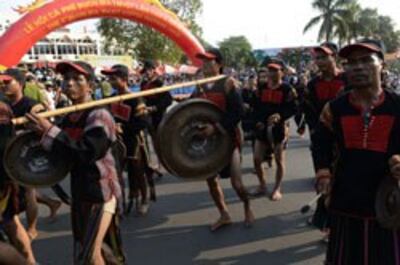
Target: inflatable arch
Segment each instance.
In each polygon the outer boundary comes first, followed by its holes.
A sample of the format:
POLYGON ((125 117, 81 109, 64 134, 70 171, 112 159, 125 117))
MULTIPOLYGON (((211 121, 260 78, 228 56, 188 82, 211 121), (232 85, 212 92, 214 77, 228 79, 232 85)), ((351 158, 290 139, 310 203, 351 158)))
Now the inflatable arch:
POLYGON ((199 65, 202 63, 196 58, 196 54, 205 51, 203 47, 182 22, 165 9, 153 3, 159 1, 138 0, 37 0, 27 8, 26 13, 21 19, 11 26, 7 32, 0 39, 0 71, 18 64, 25 53, 38 41, 54 30, 71 23, 86 19, 104 17, 119 18, 131 20, 148 26, 164 34, 178 45, 195 65, 199 65), (40 3, 40 7, 34 5, 40 3))

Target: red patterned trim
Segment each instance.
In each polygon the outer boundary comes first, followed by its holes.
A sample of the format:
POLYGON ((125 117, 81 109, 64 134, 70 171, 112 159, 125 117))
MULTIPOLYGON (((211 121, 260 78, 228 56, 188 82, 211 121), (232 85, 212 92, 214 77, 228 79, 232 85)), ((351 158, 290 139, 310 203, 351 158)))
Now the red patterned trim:
POLYGON ((115 117, 128 122, 131 116, 132 110, 131 106, 128 105, 123 103, 115 103, 111 105, 111 112, 113 115, 115 117))
POLYGON ((316 89, 316 93, 318 100, 323 101, 328 101, 334 99, 338 94, 344 88, 345 84, 342 80, 338 80, 326 81, 322 80, 317 84, 316 89))
POLYGON ((261 101, 264 103, 270 103, 277 104, 281 104, 283 101, 284 96, 282 91, 270 89, 266 89, 261 91, 261 101))
POLYGON ((362 117, 357 115, 358 116, 347 116, 341 118, 341 122, 343 133, 345 145, 346 149, 354 149, 367 150, 385 153, 387 150, 389 141, 389 137, 393 127, 395 118, 392 116, 384 115, 376 116, 372 116, 368 127, 365 127, 363 122, 362 117))
POLYGON ((210 101, 216 105, 221 109, 224 111, 226 111, 226 97, 224 92, 207 92, 200 94, 199 97, 200 98, 206 99, 210 101))
POLYGON ((64 128, 64 130, 70 138, 76 141, 80 140, 82 136, 84 131, 83 128, 64 128))

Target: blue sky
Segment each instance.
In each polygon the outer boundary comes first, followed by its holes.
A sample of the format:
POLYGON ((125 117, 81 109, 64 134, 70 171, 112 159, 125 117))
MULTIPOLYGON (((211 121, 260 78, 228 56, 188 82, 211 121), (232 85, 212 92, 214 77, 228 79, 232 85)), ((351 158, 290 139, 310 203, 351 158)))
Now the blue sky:
MULTIPOLYGON (((303 35, 302 31, 309 19, 317 14, 311 7, 312 0, 280 0, 276 1, 254 0, 203 0, 204 10, 198 21, 202 25, 205 39, 212 44, 216 45, 220 41, 230 36, 237 35, 245 35, 250 41, 254 48, 268 48, 285 47, 307 45, 312 45, 316 44, 317 31, 315 30, 303 35)), ((378 8, 378 11, 382 14, 391 16, 395 21, 399 30, 400 28, 400 0, 359 0, 359 3, 364 7, 378 8)), ((0 1, 0 11, 1 9, 0 22, 10 17, 16 19, 19 15, 10 9, 19 5, 29 4, 32 0, 22 0, 4 1, 0 1)), ((89 20, 72 25, 73 29, 80 30, 84 26, 90 28, 94 28, 95 20, 89 20)))

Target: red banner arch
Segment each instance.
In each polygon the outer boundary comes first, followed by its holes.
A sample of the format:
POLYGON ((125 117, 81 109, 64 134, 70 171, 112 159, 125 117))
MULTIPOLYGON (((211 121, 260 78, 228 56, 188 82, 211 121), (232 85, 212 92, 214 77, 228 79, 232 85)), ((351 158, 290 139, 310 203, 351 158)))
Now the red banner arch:
POLYGON ((85 19, 104 17, 111 17, 127 19, 146 25, 164 34, 178 45, 187 55, 192 62, 196 65, 202 64, 196 57, 197 53, 204 51, 204 49, 200 43, 187 28, 182 22, 160 8, 150 4, 143 0, 53 0, 41 7, 34 10, 27 14, 9 28, 9 29, 0 39, 0 69, 5 69, 17 65, 26 52, 38 41, 54 30, 63 26, 85 19))

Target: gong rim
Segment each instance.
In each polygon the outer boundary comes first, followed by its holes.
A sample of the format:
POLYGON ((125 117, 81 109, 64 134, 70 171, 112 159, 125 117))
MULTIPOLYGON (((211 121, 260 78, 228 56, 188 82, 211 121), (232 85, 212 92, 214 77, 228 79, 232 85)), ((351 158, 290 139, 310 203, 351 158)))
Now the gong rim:
POLYGON ((69 173, 72 167, 72 162, 53 150, 49 151, 45 151, 41 145, 41 138, 35 132, 27 131, 16 136, 7 144, 4 155, 3 161, 3 165, 8 176, 20 185, 30 187, 49 187, 63 180, 69 173))
POLYGON ((160 160, 164 167, 172 174, 178 177, 188 180, 202 180, 214 176, 219 172, 230 162, 232 153, 234 149, 233 141, 230 136, 225 130, 219 131, 214 135, 206 139, 201 139, 196 132, 196 126, 206 122, 216 123, 222 119, 223 112, 214 104, 207 100, 201 99, 191 99, 177 105, 170 110, 164 117, 157 132, 157 147, 160 160), (179 139, 179 145, 174 145, 172 139, 179 139))

